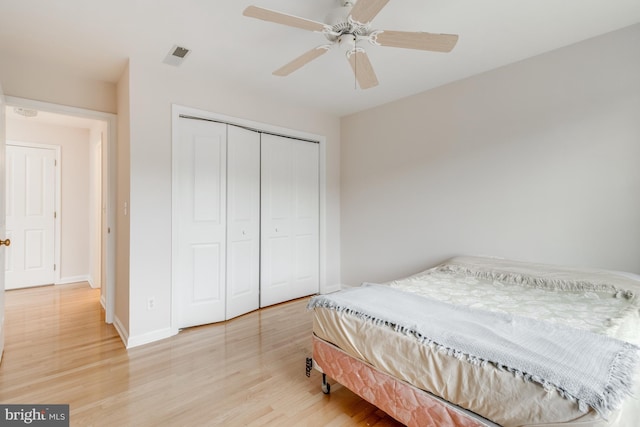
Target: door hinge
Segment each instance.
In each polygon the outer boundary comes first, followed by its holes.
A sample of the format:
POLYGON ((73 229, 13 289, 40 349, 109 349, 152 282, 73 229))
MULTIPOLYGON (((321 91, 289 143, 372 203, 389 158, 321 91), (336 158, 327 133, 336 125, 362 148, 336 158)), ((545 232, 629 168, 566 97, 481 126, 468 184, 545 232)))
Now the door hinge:
POLYGON ((53 216, 55 220, 57 217, 57 213, 58 212, 54 211, 54 215, 53 216))
POLYGON ((54 159, 54 167, 58 166, 57 165, 57 159, 54 159))
POLYGON ((53 265, 53 270, 56 271, 56 264, 53 265))

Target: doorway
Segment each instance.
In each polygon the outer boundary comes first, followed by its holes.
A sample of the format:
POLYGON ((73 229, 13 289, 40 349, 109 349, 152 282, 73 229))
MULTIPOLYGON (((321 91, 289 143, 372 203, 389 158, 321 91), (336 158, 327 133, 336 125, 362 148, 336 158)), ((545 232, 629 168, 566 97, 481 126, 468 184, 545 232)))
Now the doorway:
POLYGON ((72 222, 61 222, 61 231, 54 236, 59 249, 54 263, 56 284, 87 281, 94 287, 101 289, 101 303, 105 310, 105 322, 113 323, 115 295, 115 205, 115 136, 116 116, 111 114, 6 96, 7 141, 18 140, 52 146, 61 145, 60 171, 66 166, 72 167, 75 176, 61 176, 61 200, 54 214, 59 221, 64 218, 72 222), (85 216, 84 222, 73 218, 82 209, 85 216), (79 139, 84 138, 85 147, 78 151, 78 147, 79 139), (78 236, 83 233, 83 239, 74 239, 73 232, 78 236), (82 197, 74 197, 78 191, 82 191, 82 197), (87 249, 77 248, 79 241, 87 249), (44 132, 48 139, 38 138, 44 132), (19 129, 20 138, 14 137, 19 129), (60 129, 58 133, 50 130, 60 129), (71 236, 65 235, 65 229, 71 236), (86 177, 78 179, 77 175, 86 177), (66 194, 67 200, 62 199, 66 194), (52 137, 57 135, 58 140, 52 137))

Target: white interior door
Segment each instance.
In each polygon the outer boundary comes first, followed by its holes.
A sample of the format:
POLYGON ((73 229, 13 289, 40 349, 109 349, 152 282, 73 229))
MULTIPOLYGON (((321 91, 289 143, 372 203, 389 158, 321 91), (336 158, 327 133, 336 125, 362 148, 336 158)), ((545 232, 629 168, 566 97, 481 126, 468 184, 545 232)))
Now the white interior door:
POLYGON ((260 134, 237 126, 228 126, 227 163, 227 295, 226 318, 229 319, 259 308, 260 285, 259 281, 260 219, 260 134))
POLYGON ((5 140, 6 136, 5 115, 5 105, 4 96, 0 85, 0 238, 2 245, 0 245, 0 363, 2 360, 4 345, 4 321, 5 305, 4 301, 5 285, 5 278, 2 272, 5 271, 5 249, 6 239, 5 234, 6 230, 5 225, 5 196, 6 192, 5 187, 5 140))
POLYGON ((319 144, 271 135, 263 135, 261 150, 261 278, 261 290, 260 305, 266 306, 319 292, 319 144))
POLYGON ((55 228, 56 150, 52 148, 10 145, 6 146, 6 235, 11 241, 11 246, 6 250, 5 283, 7 290, 55 283, 55 228))
POLYGON ((177 198, 177 270, 175 276, 176 319, 178 328, 188 327, 225 320, 226 217, 226 163, 227 125, 199 120, 179 119, 179 140, 178 146, 174 153, 175 158, 174 184, 178 187, 176 192, 177 198))

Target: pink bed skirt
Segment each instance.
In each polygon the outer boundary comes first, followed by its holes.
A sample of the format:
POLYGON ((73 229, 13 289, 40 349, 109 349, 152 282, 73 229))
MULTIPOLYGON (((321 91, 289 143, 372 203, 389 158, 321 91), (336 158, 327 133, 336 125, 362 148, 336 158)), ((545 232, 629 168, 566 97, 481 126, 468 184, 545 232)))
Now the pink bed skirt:
POLYGON ((313 358, 316 363, 326 375, 340 383, 361 397, 379 408, 397 420, 410 427, 417 426, 485 427, 490 425, 479 420, 417 388, 380 371, 373 367, 349 355, 338 348, 314 336, 313 341, 313 358))

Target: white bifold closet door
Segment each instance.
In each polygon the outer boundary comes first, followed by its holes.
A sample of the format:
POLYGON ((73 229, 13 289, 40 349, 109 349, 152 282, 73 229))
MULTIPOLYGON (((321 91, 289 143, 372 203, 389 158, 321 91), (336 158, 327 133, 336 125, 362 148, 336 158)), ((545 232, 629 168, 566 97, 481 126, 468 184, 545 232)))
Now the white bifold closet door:
POLYGON ((178 148, 174 151, 175 161, 175 169, 174 184, 178 186, 176 193, 177 221, 177 266, 175 274, 175 290, 177 323, 179 328, 205 324, 225 320, 226 291, 225 280, 226 258, 226 165, 227 125, 200 120, 180 119, 178 148))
POLYGON ((229 319, 259 308, 259 266, 260 234, 260 133, 235 126, 228 126, 227 167, 227 295, 226 318, 229 319))
POLYGON ((174 243, 174 311, 177 327, 182 328, 226 320, 265 306, 316 293, 319 288, 319 147, 317 143, 264 134, 232 125, 209 121, 181 118, 174 143, 174 222, 176 239, 174 243))
POLYGON ((261 255, 260 306, 266 306, 312 294, 319 292, 319 145, 316 143, 278 136, 263 134, 261 148, 261 255))

